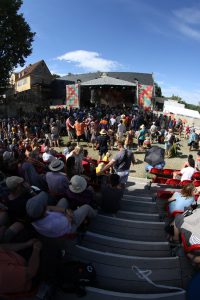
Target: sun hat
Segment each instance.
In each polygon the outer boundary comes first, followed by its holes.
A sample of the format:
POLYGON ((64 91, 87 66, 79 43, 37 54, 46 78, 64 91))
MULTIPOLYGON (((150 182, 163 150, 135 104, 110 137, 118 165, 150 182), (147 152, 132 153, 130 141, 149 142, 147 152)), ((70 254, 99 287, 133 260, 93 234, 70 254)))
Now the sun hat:
POLYGON ((7 177, 6 180, 6 184, 8 188, 8 189, 12 190, 16 188, 17 186, 23 182, 24 182, 24 179, 22 177, 14 176, 10 176, 12 177, 7 177))
POLYGON ((84 191, 86 189, 87 185, 87 181, 82 177, 78 175, 75 175, 71 178, 69 188, 71 192, 76 193, 80 193, 84 191))
POLYGON ((56 172, 61 171, 64 167, 64 162, 62 160, 56 159, 52 161, 49 165, 49 169, 54 172, 56 172))
POLYGON ((105 129, 101 129, 100 134, 102 135, 106 135, 107 133, 105 129))
POLYGON ((5 161, 10 160, 12 156, 12 152, 6 151, 3 153, 3 160, 5 161))
POLYGON ((34 219, 36 219, 42 216, 43 212, 44 212, 47 205, 48 199, 48 194, 42 191, 43 192, 41 192, 35 196, 31 198, 27 201, 26 207, 26 211, 29 216, 34 219))

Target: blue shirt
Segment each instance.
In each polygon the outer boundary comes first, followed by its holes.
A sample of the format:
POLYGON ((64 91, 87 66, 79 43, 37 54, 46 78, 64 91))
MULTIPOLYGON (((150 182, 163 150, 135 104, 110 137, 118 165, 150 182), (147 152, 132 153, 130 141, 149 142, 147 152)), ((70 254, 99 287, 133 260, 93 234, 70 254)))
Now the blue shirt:
POLYGON ((182 196, 182 194, 178 192, 175 192, 173 195, 173 199, 174 197, 175 201, 169 203, 169 209, 170 213, 171 213, 177 210, 181 210, 184 211, 186 207, 187 208, 193 204, 195 204, 195 201, 193 196, 188 197, 182 196))

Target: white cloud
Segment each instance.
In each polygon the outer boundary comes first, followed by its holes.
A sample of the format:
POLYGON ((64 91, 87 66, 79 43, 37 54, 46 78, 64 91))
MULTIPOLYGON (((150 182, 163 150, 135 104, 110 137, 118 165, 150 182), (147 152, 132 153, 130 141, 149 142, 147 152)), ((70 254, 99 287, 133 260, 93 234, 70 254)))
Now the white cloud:
POLYGON ((60 73, 60 72, 53 69, 49 71, 52 73, 50 74, 56 74, 62 77, 66 75, 68 73, 60 73))
POLYGON ((199 7, 191 7, 189 8, 184 8, 177 10, 173 11, 173 13, 174 15, 185 23, 192 24, 200 24, 200 11, 199 7))
POLYGON ((173 94, 182 98, 185 102, 197 105, 200 101, 200 90, 192 90, 192 91, 184 89, 178 86, 170 86, 164 85, 166 86, 161 87, 162 91, 162 94, 166 97, 171 97, 172 95, 173 94))
POLYGON ((76 66, 80 68, 84 69, 88 71, 111 71, 116 69, 121 66, 118 62, 102 58, 98 52, 94 52, 82 50, 75 50, 77 51, 68 52, 56 58, 61 61, 63 61, 63 60, 68 62, 69 63, 75 63, 76 66))
POLYGON ((200 7, 198 6, 196 7, 194 7, 182 8, 178 10, 173 11, 173 14, 175 18, 173 22, 176 29, 184 35, 193 39, 200 40, 200 7))

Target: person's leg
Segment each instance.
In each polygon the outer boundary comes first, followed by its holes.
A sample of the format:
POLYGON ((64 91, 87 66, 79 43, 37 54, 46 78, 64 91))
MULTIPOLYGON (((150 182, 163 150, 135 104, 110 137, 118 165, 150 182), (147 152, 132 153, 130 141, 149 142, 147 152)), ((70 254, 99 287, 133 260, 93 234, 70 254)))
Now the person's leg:
POLYGON ((6 225, 7 224, 9 220, 7 212, 3 211, 0 211, 0 226, 6 225))
POLYGON ((75 232, 76 230, 85 219, 86 217, 93 218, 96 216, 96 213, 94 209, 89 205, 85 204, 74 211, 72 225, 71 232, 75 232))
POLYGON ((56 206, 66 209, 69 207, 69 204, 67 199, 65 198, 61 198, 58 202, 56 206))
POLYGON ((16 222, 14 223, 6 230, 5 230, 3 238, 3 241, 6 243, 10 242, 15 236, 17 236, 18 233, 24 229, 24 225, 20 222, 16 222))

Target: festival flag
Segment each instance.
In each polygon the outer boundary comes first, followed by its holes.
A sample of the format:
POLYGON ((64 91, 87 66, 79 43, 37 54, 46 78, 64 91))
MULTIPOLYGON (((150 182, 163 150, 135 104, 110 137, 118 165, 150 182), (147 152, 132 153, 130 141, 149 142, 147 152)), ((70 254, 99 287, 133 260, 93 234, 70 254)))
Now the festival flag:
POLYGON ((67 85, 66 88, 66 105, 69 107, 79 107, 79 84, 70 84, 72 85, 67 85))

